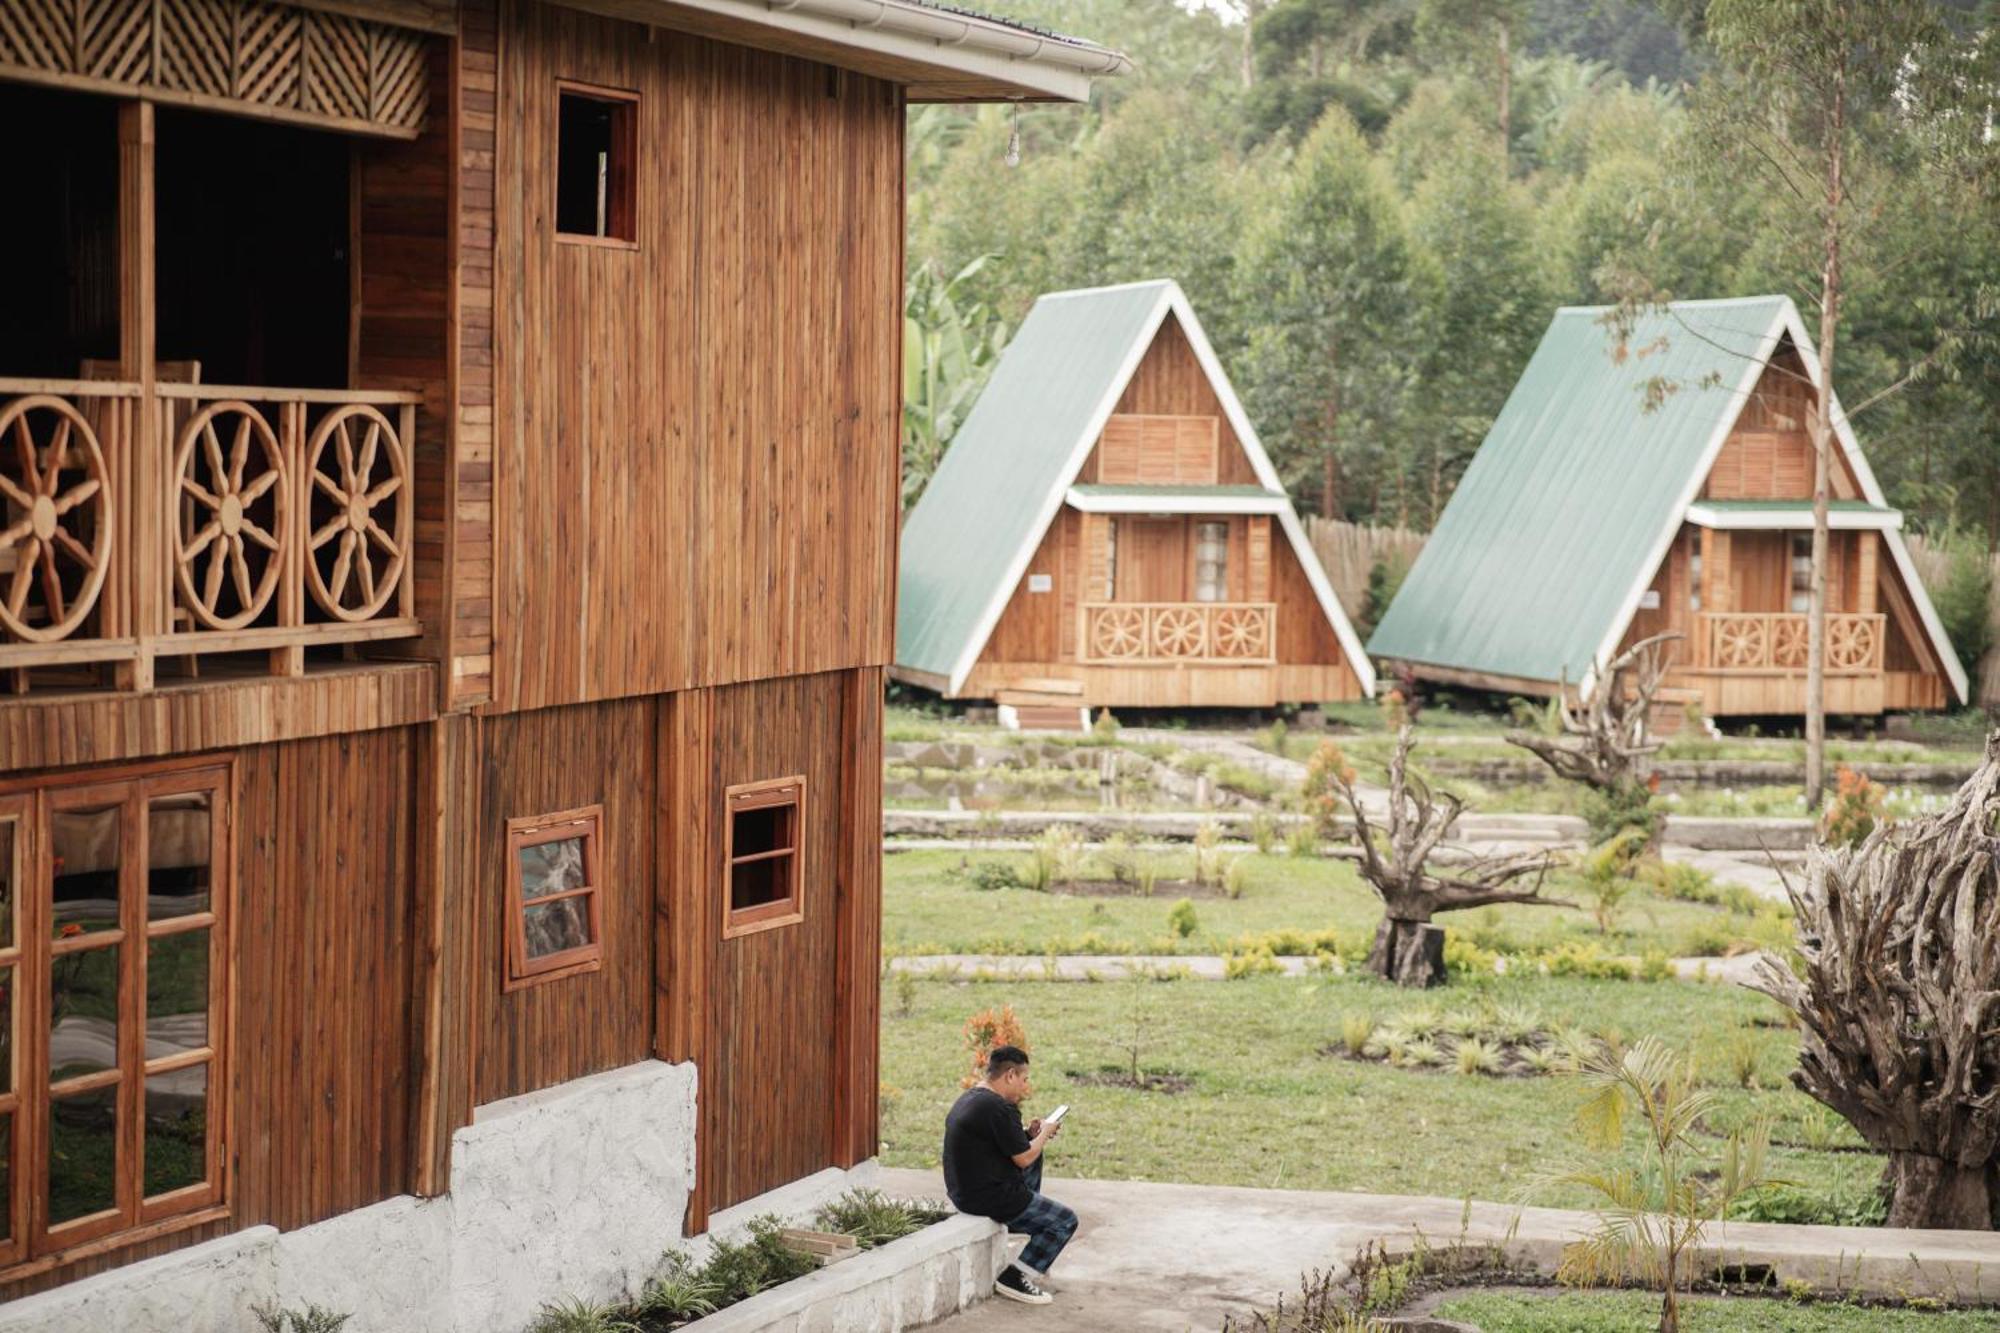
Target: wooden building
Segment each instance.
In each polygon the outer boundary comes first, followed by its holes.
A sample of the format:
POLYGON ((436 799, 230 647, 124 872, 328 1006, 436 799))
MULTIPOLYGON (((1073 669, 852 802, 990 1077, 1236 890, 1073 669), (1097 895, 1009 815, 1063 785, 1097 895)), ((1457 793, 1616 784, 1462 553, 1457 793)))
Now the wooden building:
POLYGON ((562 1280, 606 1295, 620 1278, 593 1246, 661 1249, 728 1208, 875 1154, 881 695, 891 652, 897 514, 905 107, 913 101, 1077 100, 1124 59, 1097 46, 905 0, 0 0, 0 123, 7 125, 9 206, 0 211, 0 1301, 0 1328, 76 1327, 65 1293, 89 1283, 93 1327, 121 1327, 112 1278, 140 1260, 157 1296, 175 1251, 220 1237, 278 1249, 226 1296, 286 1295, 290 1236, 371 1227, 368 1264, 325 1264, 307 1297, 362 1311, 353 1329, 525 1325, 535 1301, 417 1318, 365 1312, 414 1272, 419 1290, 544 1281, 590 1201, 493 1251, 533 1198, 412 1211, 411 1198, 448 1198, 478 1135, 558 1126, 512 1153, 546 1172, 582 1152, 609 1185, 635 1160, 679 1183, 667 1235, 609 1218, 562 1280), (663 1109, 612 1129, 597 1114, 634 1087, 591 1080, 634 1069, 663 1109))
MULTIPOLYGON (((1368 645, 1376 657, 1409 664, 1420 677, 1514 693, 1549 694, 1565 678, 1574 686, 1638 638, 1677 632, 1666 696, 1711 716, 1803 714, 1811 540, 1816 359, 1795 307, 1784 296, 1678 303, 1639 319, 1623 356, 1614 355, 1604 309, 1565 308, 1558 313, 1368 645)), ((1904 546, 1901 514, 1888 506, 1836 397, 1826 627, 1826 707, 1837 715, 1940 708, 1966 699, 1966 679, 1904 546)))
POLYGON ((1350 699, 1373 691, 1373 671, 1307 540, 1297 515, 1183 292, 1170 280, 1044 295, 1033 306, 905 525, 901 548, 895 677, 952 698, 994 699, 1007 719, 1029 725, 1076 726, 1093 707, 1256 707, 1350 699))

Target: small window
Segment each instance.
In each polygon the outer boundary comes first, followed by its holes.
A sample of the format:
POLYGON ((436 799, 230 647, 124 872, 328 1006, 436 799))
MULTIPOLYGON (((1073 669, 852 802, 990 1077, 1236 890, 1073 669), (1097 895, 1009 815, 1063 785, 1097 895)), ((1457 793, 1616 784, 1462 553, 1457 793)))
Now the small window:
POLYGON ((731 787, 726 794, 725 939, 803 920, 801 853, 804 778, 792 777, 731 787))
POLYGON ((1228 532, 1228 524, 1224 522, 1201 522, 1196 525, 1195 568, 1195 601, 1200 602, 1218 602, 1226 599, 1228 532))
POLYGON ((559 238, 631 246, 636 244, 636 97, 629 93, 564 84, 559 85, 559 114, 556 172, 556 228, 559 238))
POLYGON ((509 926, 507 990, 599 969, 602 962, 599 843, 602 809, 600 805, 548 816, 508 821, 508 858, 509 926))
POLYGON ((1803 613, 1809 610, 1812 566, 1810 534, 1793 534, 1790 543, 1790 554, 1789 609, 1794 613, 1803 613))

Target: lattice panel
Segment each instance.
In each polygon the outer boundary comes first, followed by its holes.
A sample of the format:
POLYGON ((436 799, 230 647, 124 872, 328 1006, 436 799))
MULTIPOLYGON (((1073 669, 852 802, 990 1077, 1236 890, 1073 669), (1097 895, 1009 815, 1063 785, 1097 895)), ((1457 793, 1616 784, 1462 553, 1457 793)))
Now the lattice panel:
POLYGON ((93 90, 128 94, 152 90, 184 100, 238 103, 282 112, 287 119, 325 121, 407 137, 421 129, 427 110, 429 66, 425 33, 261 0, 0 0, 0 80, 14 70, 93 90))

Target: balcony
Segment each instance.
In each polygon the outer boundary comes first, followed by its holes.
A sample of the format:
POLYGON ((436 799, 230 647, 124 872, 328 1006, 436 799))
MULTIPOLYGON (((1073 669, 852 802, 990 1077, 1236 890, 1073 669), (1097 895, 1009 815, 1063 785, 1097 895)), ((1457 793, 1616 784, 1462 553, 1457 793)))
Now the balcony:
POLYGON ((1275 603, 1156 603, 1112 602, 1083 604, 1081 642, 1085 663, 1109 665, 1210 664, 1263 665, 1275 663, 1276 607, 1275 603))
POLYGON ((149 397, 136 382, 0 379, 0 669, 22 693, 31 668, 100 666, 126 688, 147 688, 157 659, 179 659, 191 673, 205 654, 265 652, 272 673, 299 674, 307 647, 417 636, 412 598, 415 394, 159 383, 149 397))
MULTIPOLYGON (((1721 673, 1773 673, 1804 672, 1807 658, 1808 616, 1796 613, 1705 613, 1699 616, 1700 668, 1721 673)), ((1827 613, 1825 670, 1830 674, 1861 675, 1882 671, 1886 618, 1883 614, 1827 613)))

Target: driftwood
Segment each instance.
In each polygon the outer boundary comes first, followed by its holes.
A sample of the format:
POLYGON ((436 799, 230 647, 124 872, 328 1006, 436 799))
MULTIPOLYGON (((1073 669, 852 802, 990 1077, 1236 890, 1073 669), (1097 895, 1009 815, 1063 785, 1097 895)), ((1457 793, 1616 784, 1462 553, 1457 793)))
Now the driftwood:
POLYGON ((1505 903, 1572 906, 1568 901, 1543 896, 1541 890, 1552 861, 1548 852, 1521 853, 1497 857, 1464 856, 1451 862, 1451 873, 1433 873, 1428 867, 1465 805, 1451 793, 1437 793, 1407 767, 1414 734, 1407 721, 1400 729, 1388 770, 1387 827, 1378 831, 1364 807, 1351 769, 1335 765, 1328 775, 1349 808, 1353 822, 1357 869, 1383 900, 1385 913, 1370 953, 1369 968, 1405 986, 1432 986, 1444 982, 1443 928, 1430 924, 1435 913, 1505 903), (1515 885, 1533 875, 1532 887, 1515 885))
POLYGON ((1539 756, 1559 776, 1607 793, 1628 788, 1644 780, 1644 764, 1664 743, 1649 736, 1650 710, 1670 665, 1666 646, 1684 636, 1676 632, 1652 636, 1636 643, 1595 674, 1594 686, 1587 697, 1572 697, 1564 671, 1557 694, 1563 734, 1552 738, 1518 730, 1507 733, 1506 740, 1539 756), (1629 692, 1624 683, 1628 675, 1632 683, 1629 692))
POLYGON ((1858 847, 1814 846, 1802 885, 1786 884, 1796 911, 1802 976, 1769 954, 1759 959, 1755 985, 1799 1016, 1803 1048, 1793 1080, 1802 1090, 1845 1117, 1871 1146, 1889 1157, 1890 1226, 1990 1229, 1996 1224, 1996 1151, 2000 1149, 2000 838, 2000 730, 1989 735, 1984 760, 1943 813, 1876 828, 1858 847))

